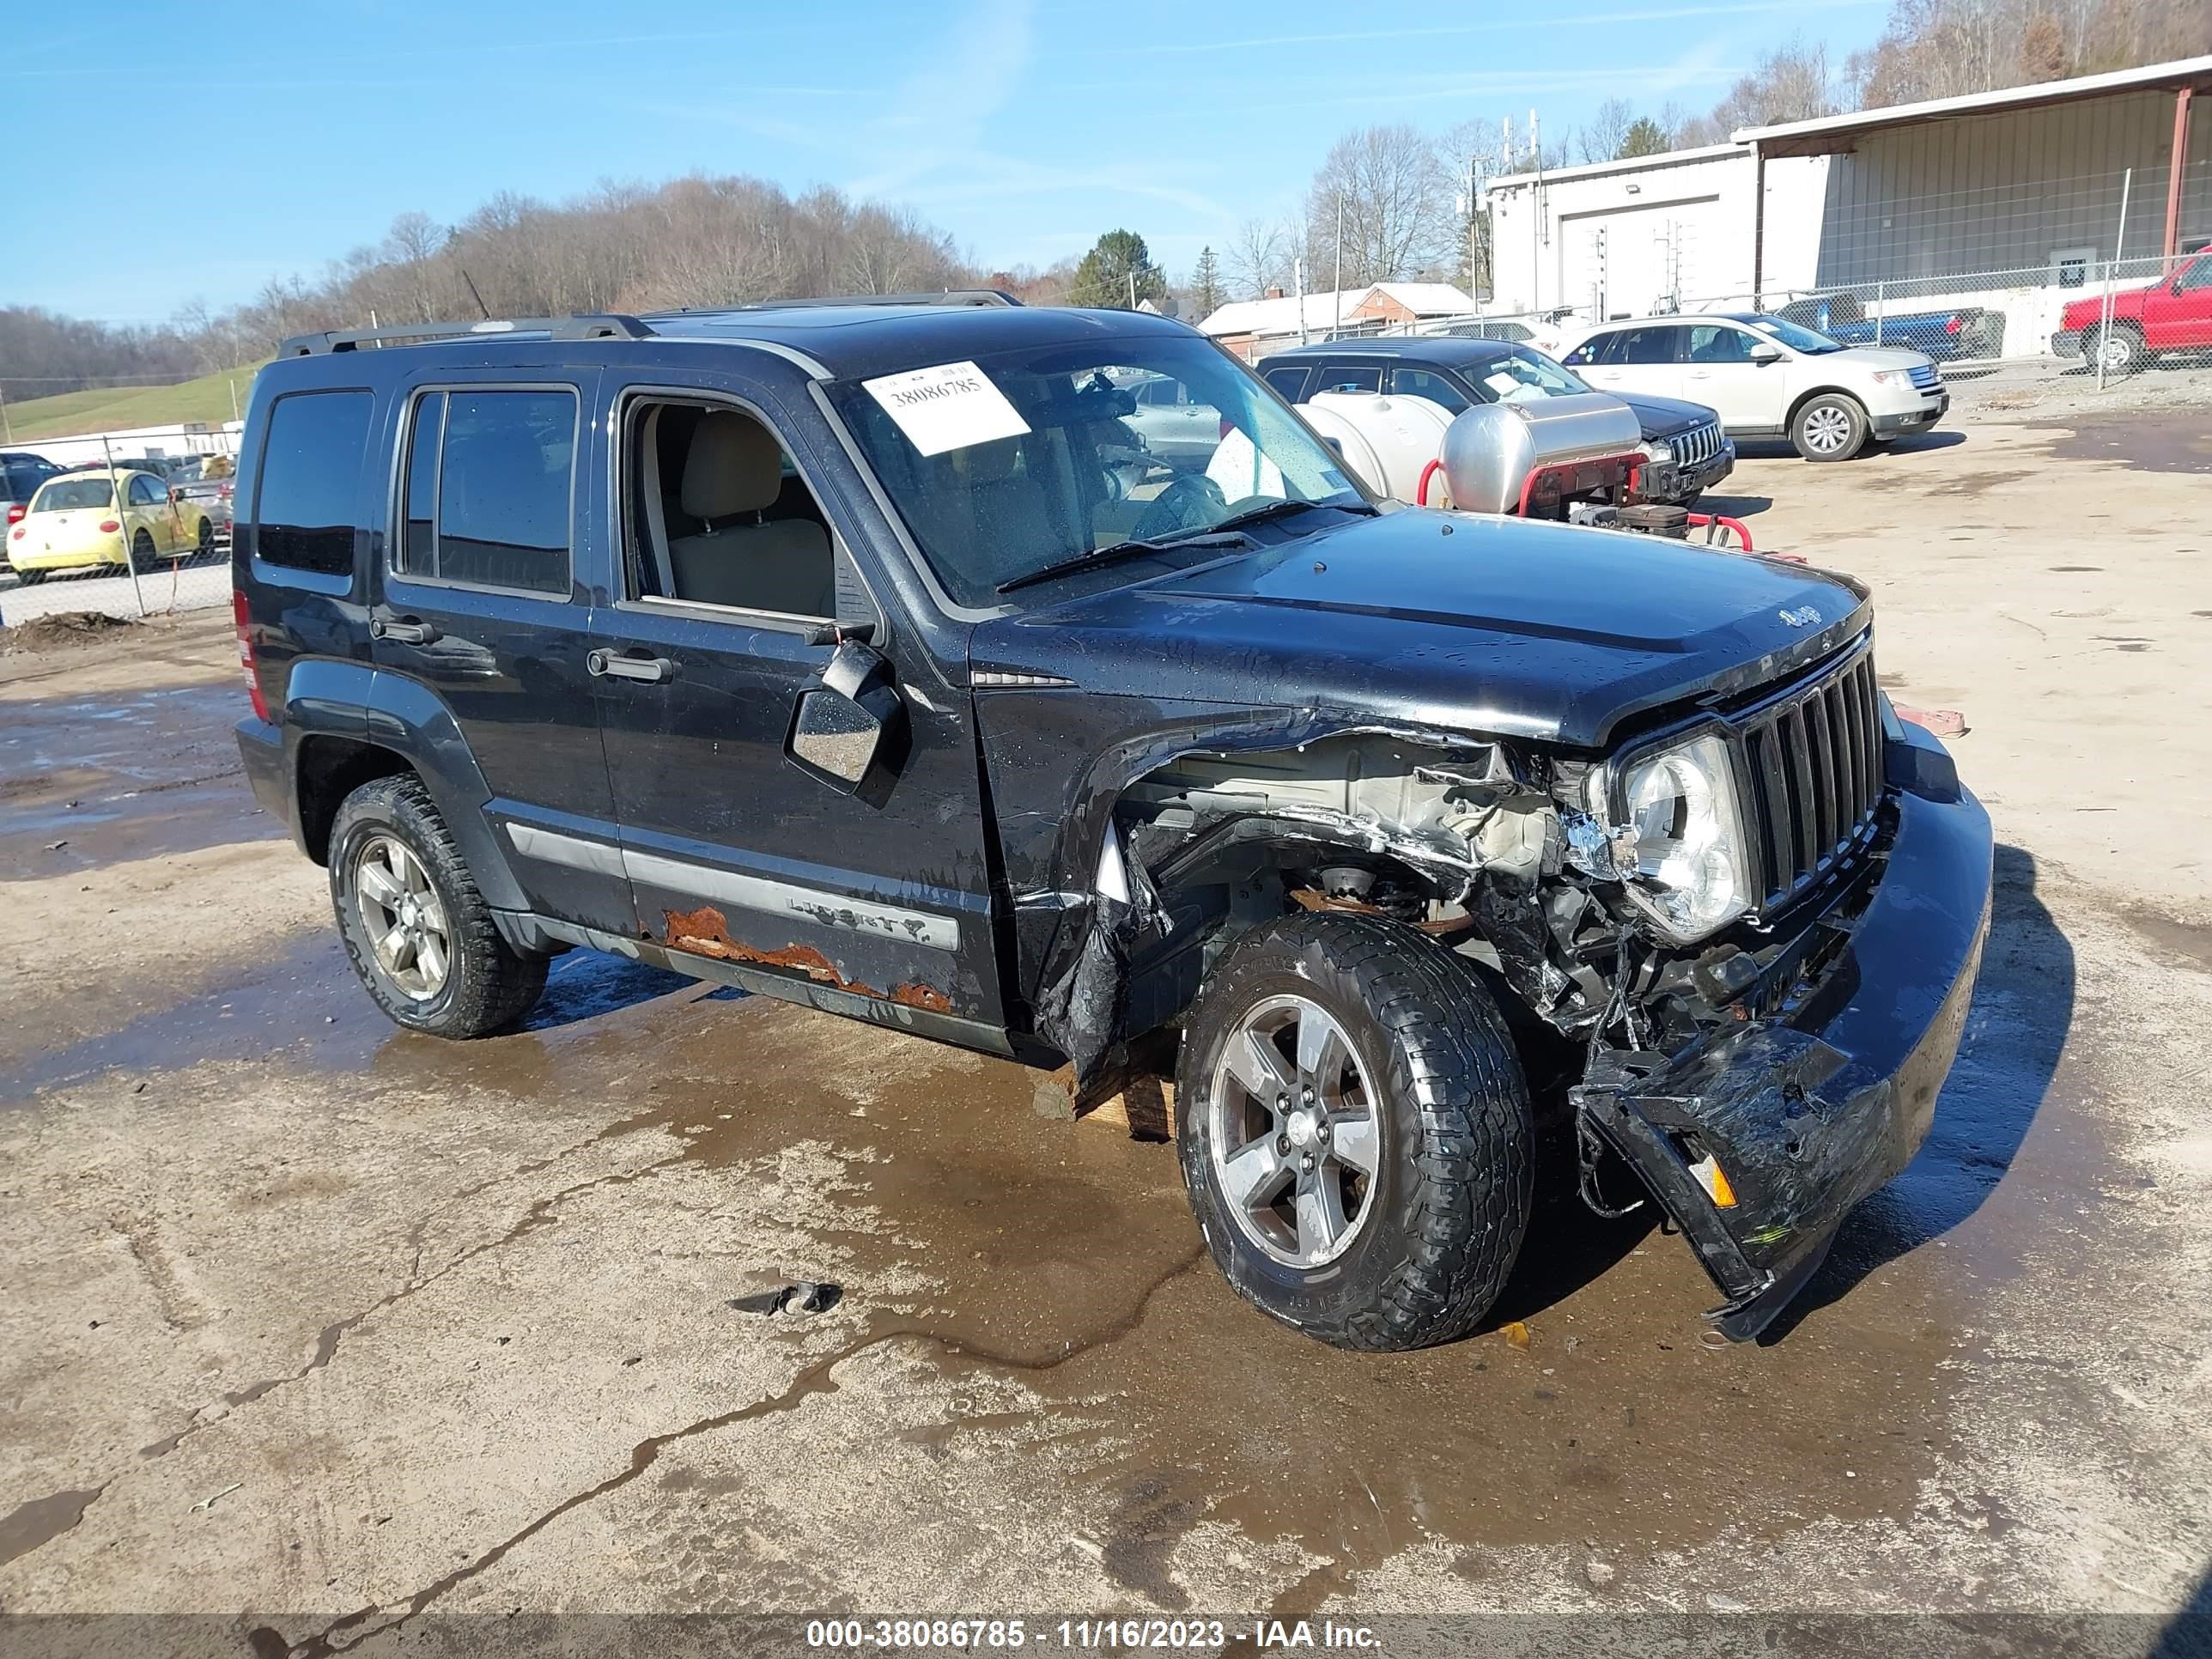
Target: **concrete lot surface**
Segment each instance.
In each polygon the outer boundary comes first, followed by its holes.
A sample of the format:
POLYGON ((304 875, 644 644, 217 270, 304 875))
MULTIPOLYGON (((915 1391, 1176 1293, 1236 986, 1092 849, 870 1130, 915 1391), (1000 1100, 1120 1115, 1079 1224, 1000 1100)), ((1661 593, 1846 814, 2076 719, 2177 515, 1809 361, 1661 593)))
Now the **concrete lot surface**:
POLYGON ((1170 1148, 1040 1114, 1036 1077, 1012 1066, 577 953, 525 1032, 448 1046, 386 1025, 348 975, 321 877, 250 809, 227 732, 245 705, 225 616, 0 662, 0 1607, 15 1613, 198 1611, 256 1651, 390 1650, 446 1613, 1024 1612, 1875 1611, 2110 1613, 2137 1652, 2203 1589, 2212 1546, 2212 441, 2169 417, 2080 426, 1978 425, 1836 467, 1753 457, 1725 488, 1763 543, 1854 572, 1878 591, 1881 676, 1899 702, 1965 712, 1960 769, 1990 806, 2000 842, 1995 928, 1960 1058, 1920 1159, 1852 1218, 1832 1261, 1774 1340, 1717 1349, 1699 1338, 1712 1291, 1680 1241, 1551 1192, 1493 1328, 1448 1348, 1387 1358, 1333 1352, 1246 1309, 1204 1256, 1170 1148), (803 1278, 843 1287, 828 1312, 759 1316, 730 1301, 803 1278))

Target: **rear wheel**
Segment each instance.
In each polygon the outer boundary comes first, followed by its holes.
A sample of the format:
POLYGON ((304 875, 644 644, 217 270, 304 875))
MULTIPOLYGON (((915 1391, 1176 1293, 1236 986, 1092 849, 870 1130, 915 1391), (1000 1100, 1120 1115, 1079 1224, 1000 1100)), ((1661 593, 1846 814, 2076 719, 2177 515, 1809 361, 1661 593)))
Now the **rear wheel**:
POLYGON ((46 568, 17 568, 16 573, 20 584, 24 586, 38 586, 46 580, 50 573, 46 568))
POLYGON ((1328 915, 1282 920, 1246 934, 1217 966, 1187 1019, 1178 1078, 1180 1157, 1194 1208, 1216 1263, 1239 1292, 1272 1316, 1338 1346, 1378 1351, 1417 1348, 1467 1334, 1494 1303, 1517 1255, 1530 1208, 1533 1121, 1523 1074, 1498 1010, 1463 963, 1419 932, 1373 917, 1328 915))
POLYGON ((1840 392, 1826 392, 1808 399, 1791 423, 1791 441, 1802 457, 1812 462, 1840 462, 1854 457, 1867 441, 1869 424, 1864 409, 1855 398, 1840 392))
POLYGON ((131 562, 134 568, 142 571, 150 568, 156 556, 156 544, 149 532, 140 528, 132 537, 131 562))
POLYGON ((547 957, 519 954, 502 939, 451 834, 419 778, 404 775, 372 781, 354 791, 338 808, 330 841, 330 878, 337 923, 356 973, 374 1000, 397 1024, 450 1039, 476 1037, 510 1026, 534 1004, 546 982, 547 957))
POLYGON ((197 542, 197 556, 204 561, 212 556, 215 549, 214 532, 211 520, 203 518, 199 523, 197 542))

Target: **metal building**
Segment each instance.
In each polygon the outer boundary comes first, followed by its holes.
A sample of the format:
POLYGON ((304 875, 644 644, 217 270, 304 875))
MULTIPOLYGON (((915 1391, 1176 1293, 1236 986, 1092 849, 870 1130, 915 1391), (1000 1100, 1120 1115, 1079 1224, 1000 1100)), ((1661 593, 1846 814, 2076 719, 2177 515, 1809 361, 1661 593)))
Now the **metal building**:
POLYGON ((2147 280, 2212 233, 2212 122, 2191 118, 2196 94, 2212 88, 2212 56, 2095 76, 1735 132, 1729 145, 1493 179, 1486 190, 1494 247, 1493 314, 1571 310, 1584 319, 1756 304, 1771 307, 1814 292, 1850 291, 1870 314, 1972 303, 2003 314, 2005 356, 2039 351, 2069 291, 2100 282, 2114 259, 2119 280, 2147 280))

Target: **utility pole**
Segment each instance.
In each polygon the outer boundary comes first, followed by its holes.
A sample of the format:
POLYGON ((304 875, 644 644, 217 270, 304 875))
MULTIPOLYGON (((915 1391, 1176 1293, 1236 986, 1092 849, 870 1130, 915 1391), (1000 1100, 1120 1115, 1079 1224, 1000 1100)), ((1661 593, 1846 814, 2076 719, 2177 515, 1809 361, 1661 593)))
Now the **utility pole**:
POLYGON ((6 412, 4 393, 4 387, 0 387, 0 441, 13 445, 12 432, 6 412))
POLYGON ((1341 303, 1342 288, 1341 280, 1343 222, 1343 197, 1340 189, 1336 194, 1336 216, 1333 283, 1334 290, 1333 300, 1334 317, 1331 338, 1341 334, 1341 303))

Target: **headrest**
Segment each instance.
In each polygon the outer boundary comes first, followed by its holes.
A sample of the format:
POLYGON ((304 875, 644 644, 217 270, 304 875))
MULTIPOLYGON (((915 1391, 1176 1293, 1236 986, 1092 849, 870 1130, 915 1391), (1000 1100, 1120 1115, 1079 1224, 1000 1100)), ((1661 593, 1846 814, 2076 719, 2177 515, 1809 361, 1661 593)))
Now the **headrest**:
POLYGON ((781 448, 775 438, 755 418, 733 411, 710 411, 701 417, 688 449, 679 500, 684 513, 707 521, 767 508, 775 503, 781 489, 781 448))
POLYGON ((1019 443, 1012 437, 969 446, 956 452, 957 462, 964 483, 970 487, 998 483, 1011 477, 1020 457, 1019 443))

